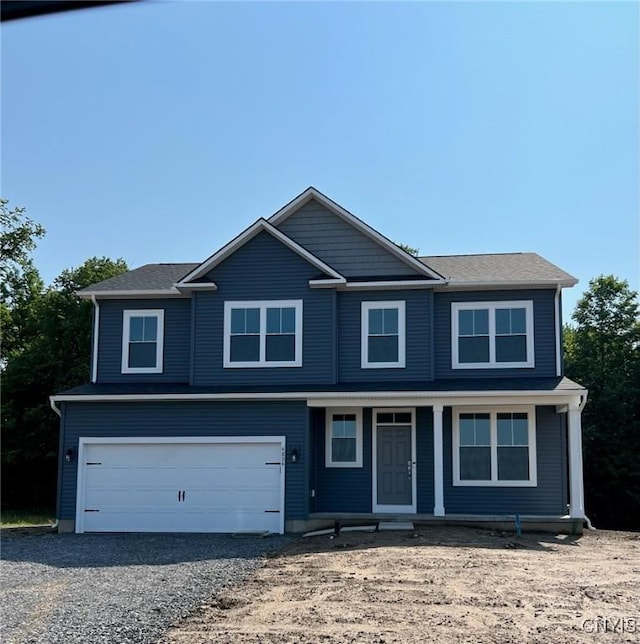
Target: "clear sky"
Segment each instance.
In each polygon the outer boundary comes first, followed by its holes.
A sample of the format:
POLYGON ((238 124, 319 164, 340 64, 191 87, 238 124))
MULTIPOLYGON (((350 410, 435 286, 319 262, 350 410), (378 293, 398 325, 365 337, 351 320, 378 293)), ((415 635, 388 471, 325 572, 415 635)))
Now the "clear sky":
POLYGON ((133 267, 152 262, 201 261, 260 216, 268 216, 311 184, 394 240, 418 247, 423 254, 536 251, 580 279, 579 286, 564 293, 567 313, 591 277, 610 272, 639 287, 639 4, 635 2, 516 2, 290 3, 146 2, 16 21, 2 27, 2 195, 48 229, 34 257, 45 281, 92 256, 122 257, 133 267))

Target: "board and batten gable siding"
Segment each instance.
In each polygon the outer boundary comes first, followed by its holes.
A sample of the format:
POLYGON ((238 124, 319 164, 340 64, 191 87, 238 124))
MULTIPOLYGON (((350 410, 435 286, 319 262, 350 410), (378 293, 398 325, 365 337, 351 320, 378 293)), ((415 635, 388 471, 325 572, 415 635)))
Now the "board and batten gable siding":
POLYGON ((100 318, 97 381, 101 383, 124 382, 157 382, 188 383, 190 371, 191 319, 191 302, 187 297, 178 299, 100 300, 100 318), (123 310, 162 309, 164 313, 164 336, 163 369, 162 373, 121 374, 122 360, 123 310))
POLYGON ((335 379, 335 327, 334 322, 335 292, 331 289, 311 289, 308 280, 321 276, 317 269, 266 232, 261 232, 212 270, 208 277, 217 284, 217 291, 195 293, 194 356, 193 385, 241 385, 320 383, 333 383, 335 379), (303 342, 302 367, 223 368, 224 302, 230 301, 299 300, 303 300, 303 342))
POLYGON ((555 317, 554 290, 540 289, 523 290, 468 292, 434 292, 435 370, 435 378, 464 378, 468 377, 479 378, 550 376, 556 376, 555 341, 556 328, 555 317), (535 368, 452 369, 451 317, 451 303, 456 302, 482 302, 519 301, 528 300, 533 301, 535 368))
POLYGON ((452 441, 452 413, 450 408, 445 408, 444 415, 443 447, 444 451, 444 506, 447 514, 520 514, 557 516, 566 514, 568 498, 567 489, 566 414, 556 413, 554 407, 536 407, 536 435, 537 487, 453 486, 452 441))
POLYGON ((338 376, 340 382, 403 381, 432 380, 432 340, 430 304, 432 300, 430 290, 412 290, 366 291, 347 291, 338 293, 337 304, 338 332, 338 376), (361 368, 361 303, 376 301, 405 301, 406 333, 405 368, 361 368))
POLYGON ((321 204, 312 199, 279 225, 278 229, 346 277, 365 276, 400 276, 415 277, 419 275, 416 271, 396 257, 370 238, 333 213, 321 204))
MULTIPOLYGON (((294 464, 287 459, 285 477, 285 502, 286 520, 306 518, 308 511, 308 480, 306 458, 308 451, 308 414, 305 402, 180 402, 63 403, 63 444, 61 454, 71 448, 77 454, 80 437, 115 437, 228 436, 286 436, 286 447, 288 454, 295 446, 301 455, 300 461, 294 464)), ((59 510, 58 518, 75 519, 78 461, 74 461, 61 463, 59 510)))

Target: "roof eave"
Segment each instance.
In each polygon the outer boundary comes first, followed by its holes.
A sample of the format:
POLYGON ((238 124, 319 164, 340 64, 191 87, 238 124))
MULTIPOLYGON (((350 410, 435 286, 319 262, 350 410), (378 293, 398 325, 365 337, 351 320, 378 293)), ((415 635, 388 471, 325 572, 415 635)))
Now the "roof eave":
POLYGON ((77 291, 76 294, 80 299, 85 299, 89 300, 94 298, 99 299, 142 299, 157 298, 180 297, 188 297, 188 295, 183 294, 176 288, 173 287, 169 289, 124 289, 118 290, 114 289, 108 290, 85 290, 77 291))

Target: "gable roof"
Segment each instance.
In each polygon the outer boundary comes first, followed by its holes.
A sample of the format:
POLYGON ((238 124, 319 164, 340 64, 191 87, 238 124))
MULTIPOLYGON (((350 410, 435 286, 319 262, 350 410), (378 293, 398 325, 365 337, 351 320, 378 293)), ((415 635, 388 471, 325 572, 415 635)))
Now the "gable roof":
POLYGON ((183 276, 195 268, 200 264, 194 263, 162 263, 158 264, 148 264, 92 285, 78 291, 78 296, 82 298, 89 298, 93 295, 110 295, 114 297, 121 294, 160 295, 174 294, 178 295, 179 291, 172 286, 183 276))
POLYGON ((354 215, 313 187, 309 187, 269 218, 268 222, 276 227, 280 225, 311 200, 315 200, 332 213, 360 232, 422 276, 426 276, 436 282, 444 282, 443 277, 437 271, 418 260, 354 215))
POLYGON ((486 284, 493 285, 508 284, 556 284, 562 286, 574 286, 579 280, 537 254, 529 252, 518 253, 482 254, 439 256, 429 256, 419 257, 420 261, 433 268, 447 279, 450 286, 470 286, 486 284))
POLYGON ((238 249, 262 231, 271 235, 301 257, 337 283, 345 283, 346 279, 338 272, 283 233, 275 228, 266 220, 261 218, 190 272, 177 283, 178 288, 204 276, 238 249))

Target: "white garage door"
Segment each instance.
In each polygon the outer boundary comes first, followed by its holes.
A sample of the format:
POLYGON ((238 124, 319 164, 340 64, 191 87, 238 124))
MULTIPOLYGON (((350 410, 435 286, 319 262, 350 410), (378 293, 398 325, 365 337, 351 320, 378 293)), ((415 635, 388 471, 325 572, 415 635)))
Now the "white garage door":
POLYGON ((76 532, 222 532, 267 531, 278 533, 284 532, 284 437, 235 437, 231 438, 130 439, 80 438, 76 532))

